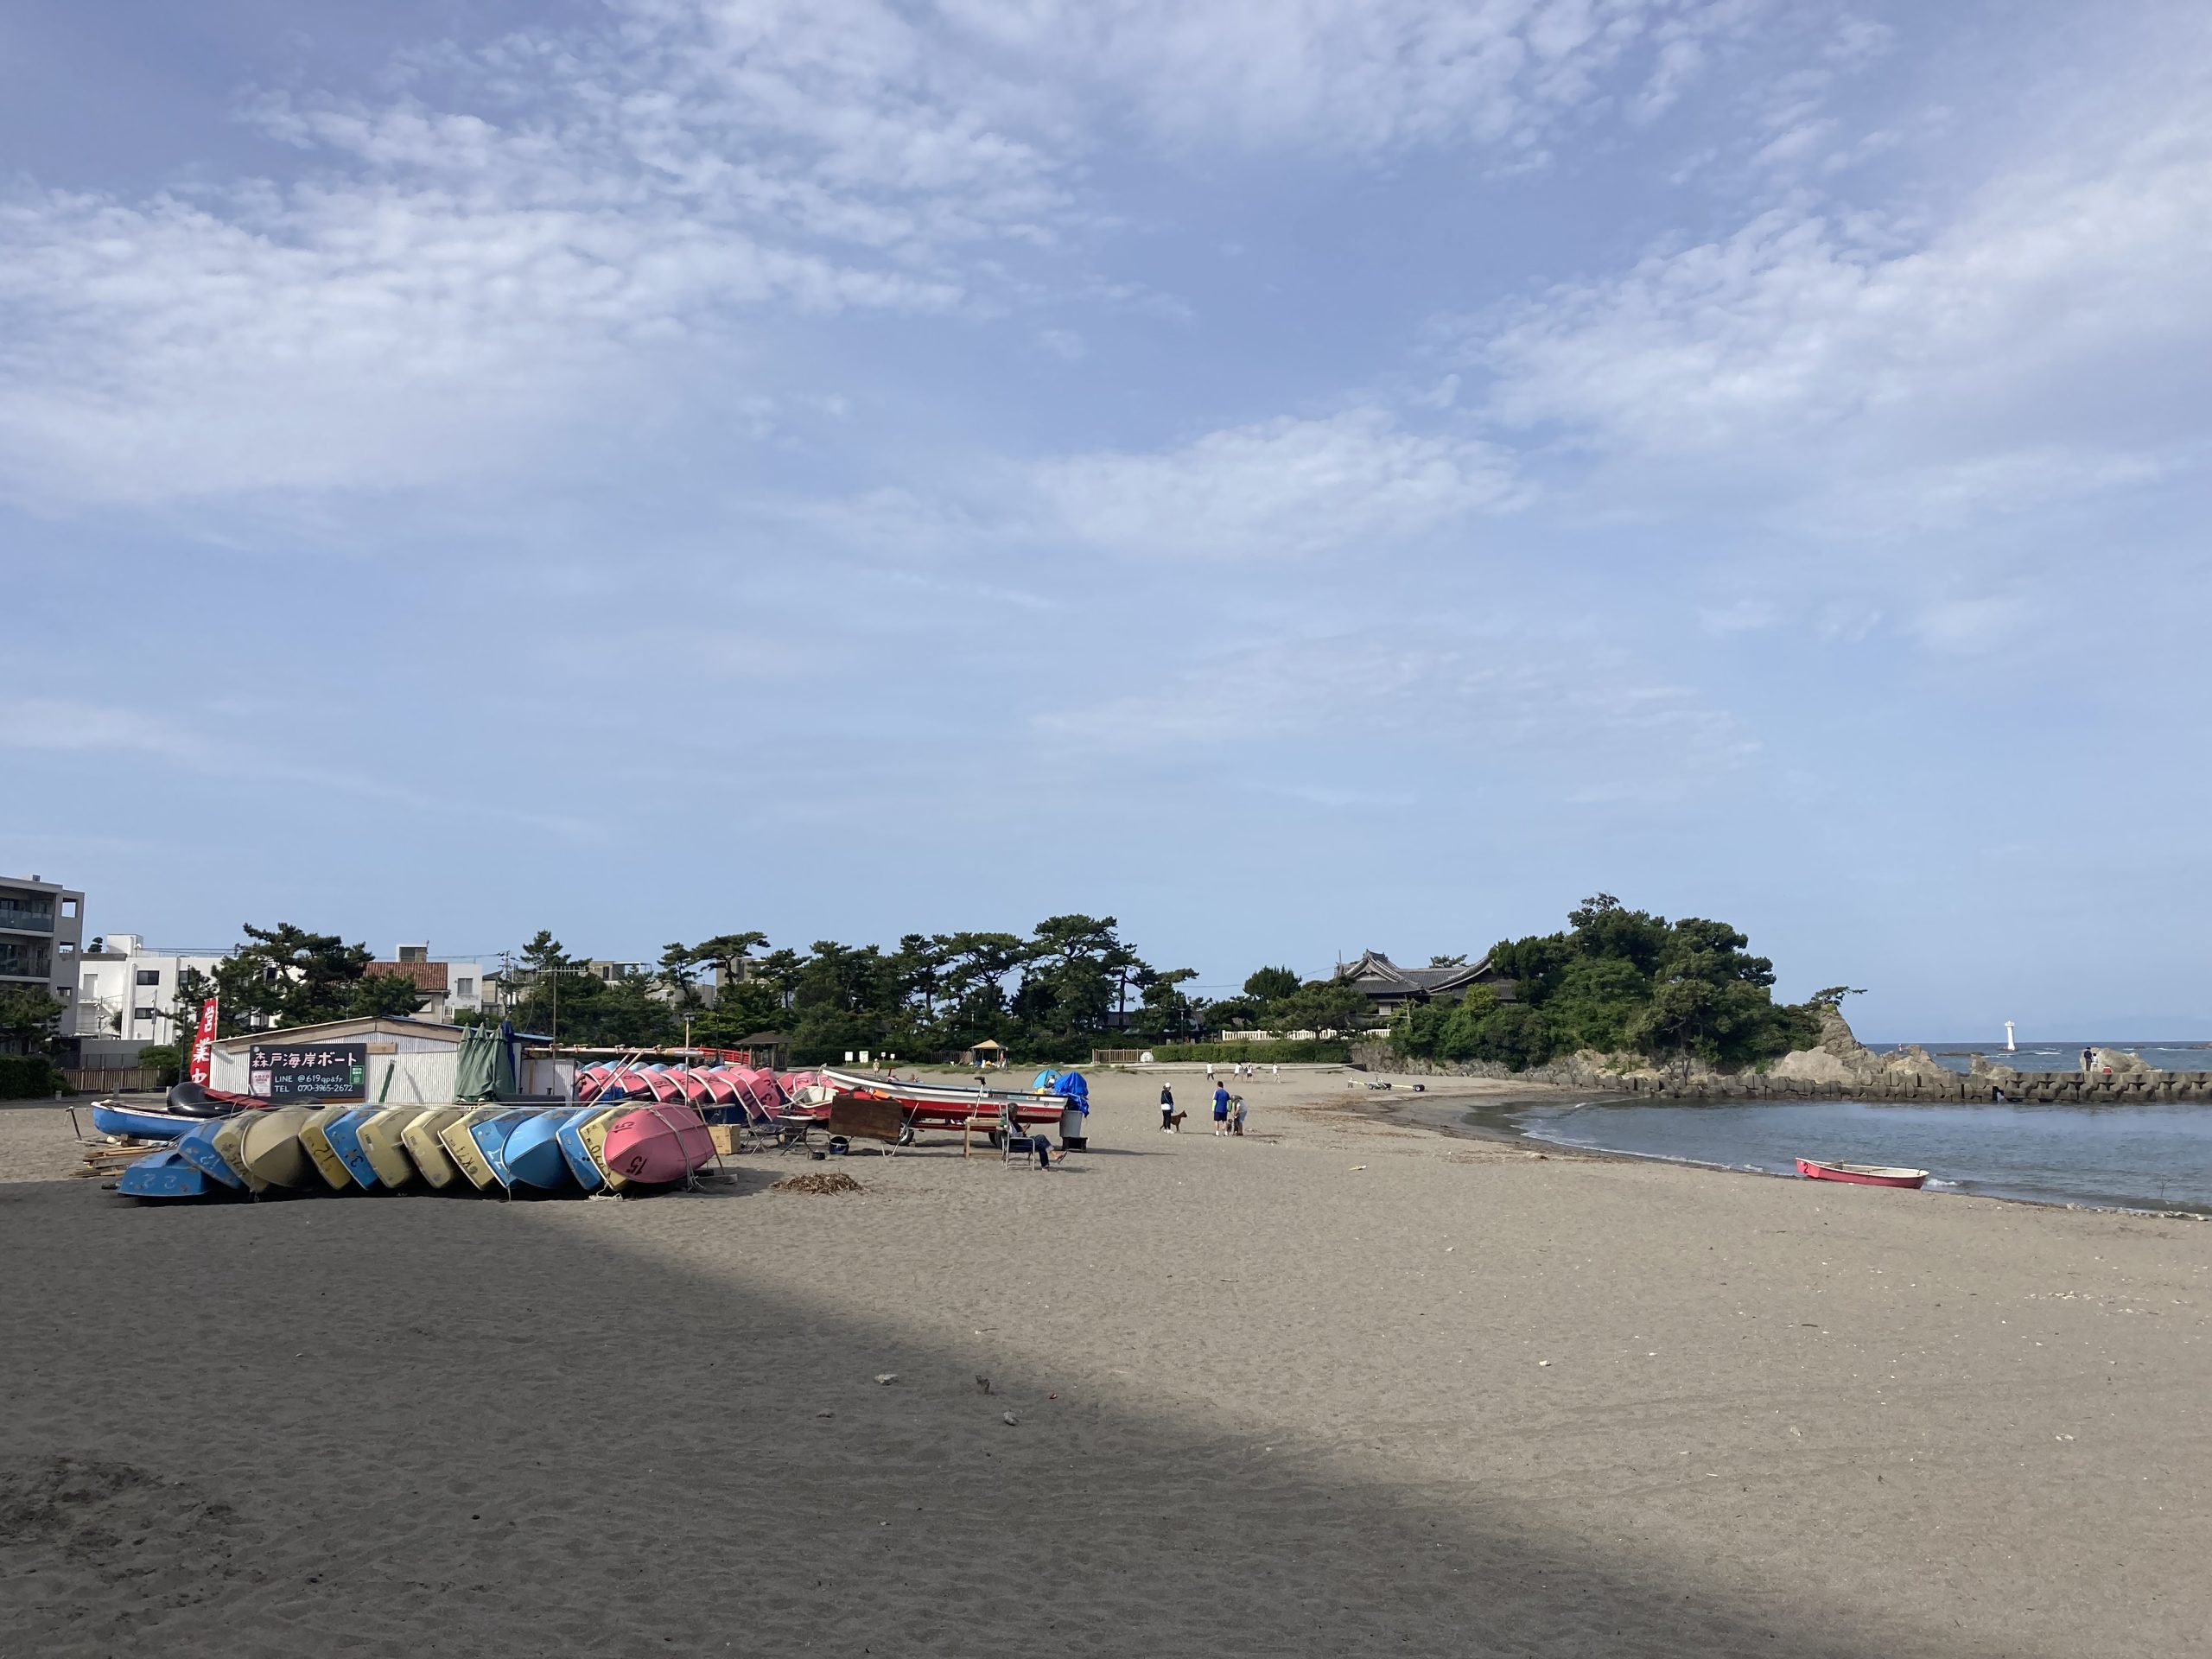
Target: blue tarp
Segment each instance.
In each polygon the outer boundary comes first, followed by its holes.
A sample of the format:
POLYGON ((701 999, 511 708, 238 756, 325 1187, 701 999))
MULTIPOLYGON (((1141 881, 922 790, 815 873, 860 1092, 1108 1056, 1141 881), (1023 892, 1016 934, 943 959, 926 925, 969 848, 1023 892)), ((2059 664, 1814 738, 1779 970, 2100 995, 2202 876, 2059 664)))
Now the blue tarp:
POLYGON ((1059 1077, 1053 1086, 1054 1092, 1063 1097, 1072 1109, 1087 1115, 1089 1109, 1087 1082, 1080 1073, 1071 1071, 1059 1077))

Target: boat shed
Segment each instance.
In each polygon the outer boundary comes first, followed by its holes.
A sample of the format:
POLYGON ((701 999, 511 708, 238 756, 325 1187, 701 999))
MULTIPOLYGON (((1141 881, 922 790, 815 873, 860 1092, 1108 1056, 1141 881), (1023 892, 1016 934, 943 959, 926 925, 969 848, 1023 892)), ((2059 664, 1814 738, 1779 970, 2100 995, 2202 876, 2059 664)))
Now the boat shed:
MULTIPOLYGON (((453 1102, 458 1056, 467 1027, 429 1021, 389 1016, 352 1019, 307 1026, 278 1027, 220 1039, 213 1046, 210 1084, 214 1089, 307 1104, 352 1099, 391 1105, 439 1105, 453 1102)), ((522 1093, 560 1093, 550 1064, 542 1061, 519 1066, 522 1093)))

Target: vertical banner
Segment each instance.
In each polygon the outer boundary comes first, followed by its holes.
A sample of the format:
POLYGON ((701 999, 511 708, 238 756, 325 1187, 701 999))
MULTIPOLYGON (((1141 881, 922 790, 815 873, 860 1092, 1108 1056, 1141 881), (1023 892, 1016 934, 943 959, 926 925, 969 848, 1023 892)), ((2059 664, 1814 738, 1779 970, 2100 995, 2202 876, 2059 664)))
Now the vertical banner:
POLYGON ((206 1000, 200 1013, 188 1073, 191 1081, 204 1087, 212 1084, 212 1047, 217 1033, 219 999, 212 997, 206 1000))

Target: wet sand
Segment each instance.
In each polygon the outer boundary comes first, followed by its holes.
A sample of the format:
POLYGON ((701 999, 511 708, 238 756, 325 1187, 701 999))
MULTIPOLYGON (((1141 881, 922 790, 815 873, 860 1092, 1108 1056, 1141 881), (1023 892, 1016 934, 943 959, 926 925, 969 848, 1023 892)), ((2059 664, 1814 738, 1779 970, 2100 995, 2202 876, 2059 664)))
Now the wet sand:
POLYGON ((845 1163, 863 1195, 801 1198, 766 1190, 802 1160, 746 1157, 712 1192, 623 1204, 377 1198, 149 1209, 69 1179, 66 1122, 51 1107, 0 1111, 0 1256, 8 1265, 0 1484, 0 1654, 849 1653, 2178 1655, 2209 1641, 2212 1226, 1565 1156, 1374 1121, 1338 1075, 1250 1082, 1251 1135, 1215 1140, 1188 1075, 1189 1133, 1159 1134, 1153 1079, 1102 1077, 1090 1153, 1048 1174, 959 1156, 957 1141, 845 1163))

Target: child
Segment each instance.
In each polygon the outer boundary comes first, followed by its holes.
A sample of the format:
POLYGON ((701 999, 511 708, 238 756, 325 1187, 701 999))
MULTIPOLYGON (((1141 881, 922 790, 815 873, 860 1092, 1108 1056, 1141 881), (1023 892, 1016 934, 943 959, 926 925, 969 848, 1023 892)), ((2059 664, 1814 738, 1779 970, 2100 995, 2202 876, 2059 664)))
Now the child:
POLYGON ((1230 1097, 1225 1084, 1217 1084, 1213 1095, 1212 1106, 1213 1131, 1216 1135, 1227 1135, 1230 1097))
POLYGON ((1236 1136, 1243 1136, 1246 1114, 1246 1103, 1242 1095, 1232 1097, 1231 1134, 1236 1136))

